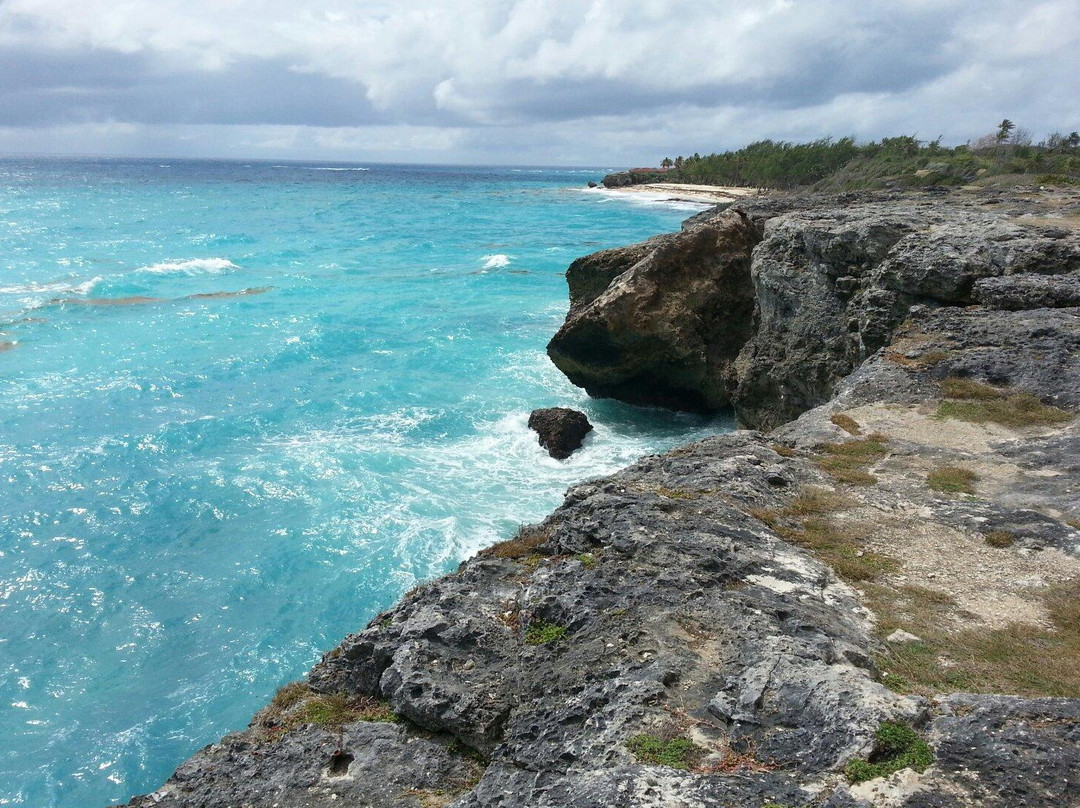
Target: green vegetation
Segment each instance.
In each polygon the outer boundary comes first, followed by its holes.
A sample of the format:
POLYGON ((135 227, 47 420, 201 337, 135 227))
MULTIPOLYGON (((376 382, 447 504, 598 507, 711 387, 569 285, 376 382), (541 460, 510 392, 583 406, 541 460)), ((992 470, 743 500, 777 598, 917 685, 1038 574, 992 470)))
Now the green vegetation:
POLYGON ((341 693, 328 694, 318 693, 304 683, 294 682, 279 689, 268 706, 257 716, 256 727, 274 737, 279 737, 292 729, 305 724, 315 724, 331 727, 338 727, 358 721, 373 722, 395 722, 400 720, 387 703, 378 699, 341 693))
POLYGON ((878 479, 867 471, 867 467, 888 454, 887 437, 879 434, 873 434, 864 439, 828 444, 822 447, 823 456, 818 458, 817 463, 827 473, 838 481, 854 485, 875 485, 878 479))
POLYGON ((1002 135, 1000 123, 997 131, 968 144, 949 148, 938 140, 924 141, 908 134, 860 144, 852 137, 826 138, 806 143, 764 140, 733 151, 663 160, 663 170, 638 170, 630 173, 634 182, 678 182, 780 189, 811 187, 816 190, 870 189, 891 186, 915 188, 930 186, 955 186, 1006 178, 1012 182, 1021 181, 1062 184, 1080 183, 1080 134, 1052 134, 1037 145, 1032 145, 1030 135, 1018 127, 1002 135))
POLYGON ((926 741, 908 725, 895 722, 883 722, 876 732, 874 749, 867 760, 854 760, 849 762, 845 768, 845 773, 850 783, 859 783, 881 777, 887 777, 902 769, 911 768, 918 772, 924 771, 933 761, 933 753, 926 741))
POLYGON ((590 569, 596 566, 598 562, 596 555, 589 553, 576 554, 575 559, 579 561, 586 569, 590 569))
POLYGON ((639 762, 685 770, 693 769, 707 754, 706 750, 685 737, 663 738, 654 734, 641 733, 632 737, 626 743, 627 748, 639 762))
POLYGON ((1080 697, 1080 582, 1075 581, 1050 587, 1041 598, 1051 626, 1018 623, 993 629, 978 625, 959 629, 958 619, 964 616, 953 599, 943 592, 912 586, 892 588, 871 584, 866 586, 870 607, 879 617, 876 633, 884 637, 899 628, 920 636, 921 641, 890 646, 876 661, 885 674, 885 684, 896 691, 927 696, 960 690, 978 693, 1000 693, 1031 697, 1080 697))
POLYGON ((979 423, 991 422, 1011 427, 1050 426, 1066 423, 1075 419, 1073 414, 1054 406, 1045 404, 1032 394, 997 388, 967 378, 947 378, 940 383, 946 398, 939 406, 937 416, 979 423))
POLYGON ((930 472, 927 478, 928 485, 934 490, 946 493, 957 493, 974 494, 974 485, 980 478, 976 473, 968 469, 952 466, 940 466, 930 472))
POLYGON ((397 722, 399 718, 386 703, 372 699, 354 697, 343 694, 320 694, 307 701, 303 705, 292 717, 298 719, 298 723, 311 723, 329 726, 340 726, 357 721, 374 722, 397 722))
POLYGON ((525 641, 531 645, 543 645, 555 642, 561 639, 566 633, 566 627, 540 620, 534 620, 527 628, 525 634, 525 641))
POLYGON ((996 548, 1007 548, 1015 544, 1016 537, 1013 533, 1002 530, 996 530, 986 533, 984 536, 985 543, 990 546, 996 548))

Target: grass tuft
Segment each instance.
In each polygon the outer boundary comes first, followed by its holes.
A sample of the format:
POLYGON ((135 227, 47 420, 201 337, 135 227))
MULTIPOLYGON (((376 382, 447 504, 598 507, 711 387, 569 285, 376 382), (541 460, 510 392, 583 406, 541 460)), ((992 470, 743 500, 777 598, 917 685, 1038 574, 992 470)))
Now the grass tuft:
POLYGON ((930 488, 937 491, 947 493, 957 493, 974 494, 974 485, 980 478, 976 473, 968 469, 954 466, 941 466, 932 470, 927 477, 927 482, 930 488))
POLYGON ((1002 549, 1010 547, 1014 545, 1016 540, 1016 535, 1008 531, 1000 530, 987 532, 984 536, 985 543, 991 547, 1002 549))
POLYGON ((896 722, 883 722, 876 731, 874 748, 867 760, 854 760, 849 762, 845 768, 845 774, 851 783, 859 783, 878 778, 887 777, 901 769, 910 768, 918 772, 924 771, 933 761, 933 752, 924 739, 908 725, 896 722))
POLYGON ((853 436, 857 436, 861 435, 861 427, 855 419, 848 415, 841 413, 837 413, 830 417, 830 422, 839 427, 853 436))
POLYGON ((1060 408, 1045 404, 1033 394, 996 388, 971 379, 951 377, 943 380, 941 386, 946 398, 939 406, 937 416, 977 423, 996 423, 1007 427, 1051 426, 1070 422, 1076 416, 1060 408))
POLYGON ((537 526, 523 526, 513 538, 498 543, 479 552, 481 556, 521 560, 537 554, 537 549, 548 540, 549 534, 545 528, 537 526))
POLYGON ((691 770, 707 755, 707 751, 685 736, 666 739, 654 734, 642 733, 627 739, 626 746, 639 762, 655 765, 661 765, 683 770, 691 770))
POLYGON ((838 481, 853 485, 871 485, 877 483, 877 478, 868 471, 868 467, 888 454, 887 437, 876 433, 863 439, 827 444, 822 447, 822 455, 816 460, 821 469, 838 481))
POLYGON ((526 643, 536 646, 549 644, 558 641, 566 634, 567 628, 559 625, 547 622, 543 620, 534 620, 527 628, 525 634, 525 639, 526 643))
POLYGON ((879 616, 878 632, 882 637, 899 627, 918 635, 923 641, 894 646, 877 658, 878 666, 886 673, 885 684, 902 692, 929 696, 938 693, 962 690, 978 693, 998 693, 1030 697, 1080 698, 1080 581, 1049 587, 1042 599, 1050 620, 1050 627, 1019 623, 996 629, 981 627, 956 629, 956 603, 946 594, 916 587, 904 587, 898 590, 869 584, 870 606, 879 616))

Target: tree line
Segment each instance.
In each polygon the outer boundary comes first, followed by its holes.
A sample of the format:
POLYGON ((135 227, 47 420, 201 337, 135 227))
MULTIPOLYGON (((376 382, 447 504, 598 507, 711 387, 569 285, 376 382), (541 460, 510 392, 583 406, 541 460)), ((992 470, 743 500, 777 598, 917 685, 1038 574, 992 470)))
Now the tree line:
POLYGON ((641 176, 637 181, 662 181, 780 189, 813 186, 830 189, 899 185, 962 184, 988 175, 1033 174, 1049 182, 1080 184, 1080 132, 1052 133, 1034 146, 1029 132, 1005 118, 992 133, 956 147, 943 146, 940 137, 929 142, 912 135, 902 135, 859 144, 853 137, 825 138, 803 143, 763 139, 736 150, 704 155, 665 157, 661 164, 665 172, 656 172, 656 177, 641 176))

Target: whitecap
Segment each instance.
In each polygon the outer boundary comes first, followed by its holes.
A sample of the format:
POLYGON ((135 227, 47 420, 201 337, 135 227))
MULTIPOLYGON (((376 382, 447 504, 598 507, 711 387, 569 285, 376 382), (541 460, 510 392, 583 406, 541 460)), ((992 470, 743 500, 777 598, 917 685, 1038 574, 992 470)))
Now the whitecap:
POLYGON ((103 277, 97 276, 80 284, 71 287, 65 290, 67 292, 72 294, 89 295, 97 284, 103 281, 103 277))
POLYGON ((301 170, 324 171, 369 171, 369 168, 361 167, 300 167, 301 170))
POLYGON ((509 255, 502 254, 483 255, 484 265, 484 269, 500 268, 508 266, 511 259, 509 255))
POLYGON ((163 262, 140 268, 135 271, 153 274, 173 274, 177 273, 187 275, 210 274, 219 274, 240 268, 228 259, 220 258, 210 258, 208 259, 194 259, 181 261, 163 262))
POLYGON ((44 283, 31 282, 24 284, 18 284, 10 286, 0 287, 0 294, 9 294, 16 295, 49 293, 54 294, 60 293, 73 294, 88 294, 94 286, 102 281, 103 277, 97 276, 76 285, 71 285, 69 280, 44 282, 44 283))

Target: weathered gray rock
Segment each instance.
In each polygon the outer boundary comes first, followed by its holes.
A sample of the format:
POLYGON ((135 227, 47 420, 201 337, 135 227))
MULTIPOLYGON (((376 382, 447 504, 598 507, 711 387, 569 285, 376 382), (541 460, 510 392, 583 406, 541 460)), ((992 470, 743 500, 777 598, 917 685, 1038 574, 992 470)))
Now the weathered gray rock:
POLYGON ((1027 201, 961 197, 930 200, 922 197, 883 199, 879 194, 753 200, 739 206, 740 213, 711 210, 687 220, 681 233, 579 260, 568 274, 572 303, 565 325, 551 342, 549 355, 571 380, 594 395, 685 409, 718 409, 732 404, 742 424, 771 429, 830 399, 838 382, 891 340, 897 328, 919 307, 958 306, 979 302, 996 308, 1018 310, 1076 306, 1080 301, 1080 234, 1066 229, 1033 225, 1010 215, 1027 201), (990 213, 985 201, 1001 204, 990 213), (739 220, 752 225, 739 232, 739 220))
POLYGON ((578 411, 567 408, 555 407, 534 410, 530 415, 528 423, 529 428, 537 432, 540 443, 554 459, 565 459, 582 446, 585 436, 594 429, 586 415, 578 411))

